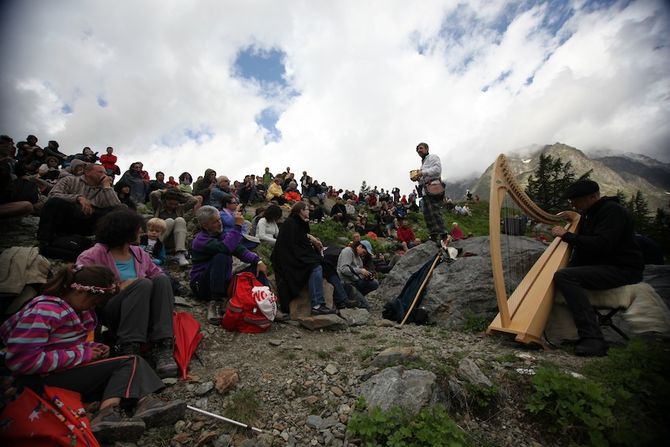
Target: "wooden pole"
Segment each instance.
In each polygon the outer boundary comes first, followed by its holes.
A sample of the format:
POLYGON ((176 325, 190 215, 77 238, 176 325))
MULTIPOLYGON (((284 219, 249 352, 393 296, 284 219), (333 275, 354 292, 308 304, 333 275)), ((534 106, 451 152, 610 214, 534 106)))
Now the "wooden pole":
POLYGON ((409 316, 413 309, 419 297, 423 291, 429 280, 431 276, 434 269, 441 257, 441 252, 438 250, 432 265, 422 283, 419 289, 410 306, 406 312, 400 324, 400 326, 404 325, 409 316))

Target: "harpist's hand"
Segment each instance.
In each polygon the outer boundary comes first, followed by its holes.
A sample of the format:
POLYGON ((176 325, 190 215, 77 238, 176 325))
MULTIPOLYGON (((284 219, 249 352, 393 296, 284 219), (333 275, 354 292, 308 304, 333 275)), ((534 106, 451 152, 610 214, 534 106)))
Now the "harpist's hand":
POLYGON ((556 226, 552 228, 551 232, 553 236, 557 237, 561 237, 567 233, 567 230, 561 226, 556 226))

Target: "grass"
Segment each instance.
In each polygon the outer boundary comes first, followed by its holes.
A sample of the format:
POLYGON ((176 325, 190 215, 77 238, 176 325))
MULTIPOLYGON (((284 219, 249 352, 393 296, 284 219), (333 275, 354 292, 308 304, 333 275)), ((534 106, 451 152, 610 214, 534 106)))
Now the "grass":
POLYGON ((230 395, 225 405, 225 410, 227 417, 243 422, 248 423, 255 420, 259 416, 260 402, 257 395, 257 391, 253 388, 244 388, 230 395))

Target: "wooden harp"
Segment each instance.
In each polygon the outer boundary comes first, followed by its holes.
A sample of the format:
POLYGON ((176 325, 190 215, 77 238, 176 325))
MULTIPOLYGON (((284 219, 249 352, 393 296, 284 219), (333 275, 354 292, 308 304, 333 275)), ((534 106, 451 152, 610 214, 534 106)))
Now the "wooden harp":
POLYGON ((570 246, 559 238, 555 238, 521 281, 511 295, 507 297, 503 268, 501 246, 501 213, 506 193, 512 200, 527 216, 536 221, 547 224, 560 225, 566 222, 565 227, 568 231, 574 232, 578 226, 580 215, 573 211, 564 211, 557 214, 551 214, 539 208, 521 188, 506 161, 505 156, 501 154, 497 159, 491 176, 489 220, 490 242, 490 251, 494 284, 499 312, 487 330, 487 334, 498 332, 515 335, 515 340, 524 344, 535 343, 544 346, 542 335, 553 304, 554 287, 553 276, 557 270, 567 265, 570 254, 570 246))

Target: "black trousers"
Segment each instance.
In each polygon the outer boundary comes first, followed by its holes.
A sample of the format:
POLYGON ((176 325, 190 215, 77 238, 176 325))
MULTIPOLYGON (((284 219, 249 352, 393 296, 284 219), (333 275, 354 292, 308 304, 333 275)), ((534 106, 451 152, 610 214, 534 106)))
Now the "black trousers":
POLYGON ((79 204, 53 197, 47 200, 41 209, 37 237, 38 241, 43 242, 50 242, 61 236, 74 234, 85 235, 92 235, 95 230, 95 225, 100 218, 111 211, 115 210, 117 207, 101 208, 93 208, 93 213, 87 216, 83 213, 79 204))
POLYGON ((600 290, 618 287, 625 285, 639 283, 642 279, 642 271, 631 270, 609 265, 593 265, 589 266, 568 267, 557 271, 554 275, 554 283, 563 295, 574 320, 580 338, 592 338, 603 339, 596 314, 589 301, 586 290, 600 290))
POLYGON ((104 400, 110 398, 138 399, 164 388, 164 384, 147 362, 139 356, 123 356, 104 359, 77 366, 66 370, 50 373, 45 376, 23 376, 16 380, 21 384, 35 389, 41 385, 53 386, 75 391, 81 394, 84 401, 104 400))

